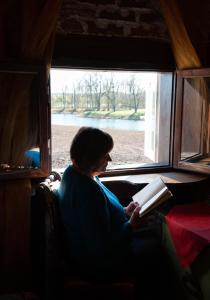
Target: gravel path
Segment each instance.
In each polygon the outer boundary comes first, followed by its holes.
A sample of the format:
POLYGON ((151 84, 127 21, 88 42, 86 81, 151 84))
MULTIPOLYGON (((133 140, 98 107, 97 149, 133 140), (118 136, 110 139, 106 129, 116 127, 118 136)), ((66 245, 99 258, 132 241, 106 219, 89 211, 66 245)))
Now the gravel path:
MULTIPOLYGON (((114 129, 103 129, 107 132, 113 137, 114 141, 114 147, 111 153, 112 161, 113 159, 112 165, 127 164, 147 162, 151 162, 148 158, 144 157, 144 131, 130 131, 114 129)), ((69 152, 70 144, 74 135, 75 135, 79 128, 74 126, 56 125, 52 125, 52 164, 53 168, 63 168, 69 164, 69 152)))

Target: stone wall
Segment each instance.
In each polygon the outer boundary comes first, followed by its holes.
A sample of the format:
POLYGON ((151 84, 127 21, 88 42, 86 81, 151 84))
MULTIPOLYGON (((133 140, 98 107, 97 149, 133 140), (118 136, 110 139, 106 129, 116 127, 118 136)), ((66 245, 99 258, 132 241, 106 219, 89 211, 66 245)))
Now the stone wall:
POLYGON ((82 0, 78 1, 72 0, 64 0, 62 7, 57 29, 57 33, 63 35, 87 35, 113 37, 145 38, 158 39, 165 41, 168 41, 168 37, 167 30, 160 11, 158 0, 82 0))

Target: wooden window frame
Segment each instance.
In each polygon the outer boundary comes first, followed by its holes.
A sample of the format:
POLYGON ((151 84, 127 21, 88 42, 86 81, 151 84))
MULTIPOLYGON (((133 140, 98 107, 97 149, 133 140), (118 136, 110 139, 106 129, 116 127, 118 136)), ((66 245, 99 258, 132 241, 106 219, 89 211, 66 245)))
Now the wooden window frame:
MULTIPOLYGON (((176 86, 175 112, 174 141, 173 168, 188 171, 202 173, 206 174, 210 174, 210 166, 200 164, 196 162, 192 162, 193 158, 190 158, 191 162, 186 160, 181 160, 182 135, 183 113, 184 89, 184 80, 190 78, 202 78, 210 77, 210 68, 204 68, 200 69, 192 69, 177 71, 176 86)), ((202 150, 204 139, 202 131, 203 131, 203 127, 201 130, 201 140, 200 153, 196 155, 194 161, 198 158, 202 156, 202 150)), ((210 122, 210 114, 208 114, 208 122, 210 122)))

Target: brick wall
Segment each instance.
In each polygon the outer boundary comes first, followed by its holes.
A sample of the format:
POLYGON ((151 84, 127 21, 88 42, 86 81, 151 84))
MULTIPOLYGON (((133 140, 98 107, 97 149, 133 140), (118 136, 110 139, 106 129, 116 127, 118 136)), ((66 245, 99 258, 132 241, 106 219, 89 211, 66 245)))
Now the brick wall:
POLYGON ((140 38, 147 38, 158 39, 168 41, 166 26, 161 15, 158 0, 82 0, 78 1, 72 0, 64 0, 58 24, 57 33, 63 35, 87 35, 119 37, 140 38))

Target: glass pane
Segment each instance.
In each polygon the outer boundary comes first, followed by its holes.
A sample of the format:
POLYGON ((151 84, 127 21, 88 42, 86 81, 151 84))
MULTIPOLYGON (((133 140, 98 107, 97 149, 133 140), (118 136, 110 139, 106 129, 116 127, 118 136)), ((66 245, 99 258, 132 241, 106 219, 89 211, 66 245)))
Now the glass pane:
POLYGON ((115 143, 113 151, 111 152, 112 160, 109 166, 111 168, 144 167, 162 165, 169 165, 169 159, 170 130, 171 110, 172 78, 172 73, 142 72, 118 71, 104 71, 51 69, 51 97, 52 119, 52 165, 53 169, 60 168, 64 168, 70 163, 69 154, 70 143, 75 134, 81 126, 88 126, 97 127, 111 134, 115 143))

